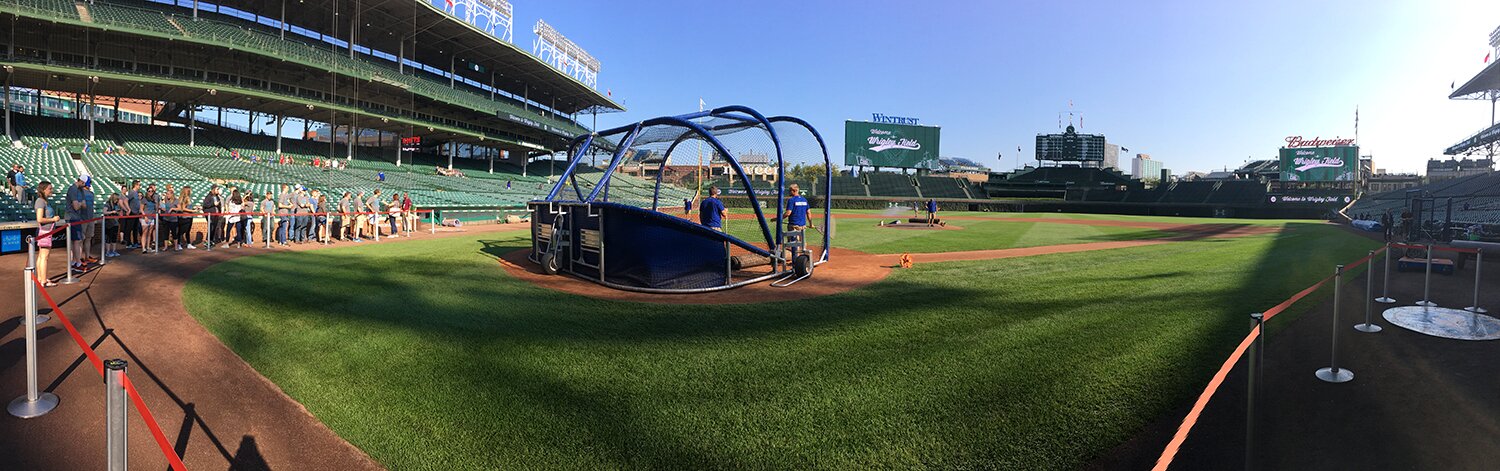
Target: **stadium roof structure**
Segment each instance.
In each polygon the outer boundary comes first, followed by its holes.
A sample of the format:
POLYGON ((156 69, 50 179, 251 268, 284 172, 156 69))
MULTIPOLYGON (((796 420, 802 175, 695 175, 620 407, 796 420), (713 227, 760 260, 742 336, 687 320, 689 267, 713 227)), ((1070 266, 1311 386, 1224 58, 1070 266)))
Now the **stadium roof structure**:
POLYGON ((589 130, 578 122, 576 112, 617 110, 621 108, 578 80, 519 49, 420 0, 257 1, 187 2, 114 0, 84 3, 60 2, 20 2, 0 9, 0 19, 15 31, 0 38, 0 60, 8 86, 77 94, 80 101, 93 94, 162 103, 154 119, 182 124, 192 119, 187 110, 205 106, 226 108, 421 137, 429 144, 464 143, 503 150, 536 153, 565 148, 574 137, 589 130), (263 16, 272 10, 286 22, 263 16), (334 24, 336 18, 350 18, 350 23, 334 24), (398 66, 397 53, 408 60, 398 66))
POLYGON ((1500 97, 1500 60, 1495 60, 1468 81, 1453 90, 1449 95, 1449 99, 1486 100, 1494 100, 1500 97))
POLYGON ((568 114, 584 112, 624 111, 624 107, 606 95, 544 62, 532 54, 451 15, 426 0, 380 0, 297 2, 289 8, 291 1, 239 0, 218 0, 218 3, 269 18, 283 18, 288 24, 311 28, 337 28, 342 39, 347 39, 351 23, 356 26, 355 37, 358 44, 393 53, 404 50, 412 60, 436 66, 449 63, 457 74, 483 84, 494 80, 494 86, 568 114), (480 71, 456 65, 478 64, 480 71), (347 21, 352 11, 358 23, 347 21))

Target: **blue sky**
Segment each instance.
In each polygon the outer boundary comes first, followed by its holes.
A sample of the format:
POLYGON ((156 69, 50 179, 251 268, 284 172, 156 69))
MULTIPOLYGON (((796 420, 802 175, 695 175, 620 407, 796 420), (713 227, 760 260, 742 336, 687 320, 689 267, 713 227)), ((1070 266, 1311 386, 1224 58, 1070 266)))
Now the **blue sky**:
POLYGON ((536 18, 543 18, 603 62, 598 85, 629 107, 629 112, 598 117, 601 128, 661 115, 695 111, 699 97, 713 105, 745 104, 767 113, 804 116, 829 140, 833 160, 842 162, 843 121, 878 113, 916 117, 943 128, 942 154, 972 159, 1001 170, 1015 167, 1017 145, 1030 157, 1036 132, 1054 132, 1070 101, 1084 120, 1082 131, 1105 134, 1109 141, 1162 161, 1176 172, 1234 167, 1251 158, 1272 158, 1286 136, 1353 136, 1355 106, 1359 106, 1362 153, 1374 155, 1377 167, 1414 172, 1448 146, 1489 125, 1488 104, 1446 100, 1452 81, 1464 82, 1482 67, 1489 32, 1500 24, 1499 1, 1025 2, 562 1, 514 0, 517 45, 530 50, 536 18))

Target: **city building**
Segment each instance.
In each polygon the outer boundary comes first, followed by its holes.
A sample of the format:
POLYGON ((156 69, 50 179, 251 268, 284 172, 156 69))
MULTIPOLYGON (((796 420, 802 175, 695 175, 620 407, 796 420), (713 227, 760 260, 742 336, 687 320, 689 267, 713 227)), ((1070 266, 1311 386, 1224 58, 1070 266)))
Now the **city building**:
POLYGON ((1380 193, 1405 189, 1420 186, 1424 181, 1420 175, 1412 174, 1395 174, 1387 173, 1382 169, 1377 169, 1375 173, 1369 178, 1367 188, 1367 193, 1380 193))
POLYGON ((1432 182, 1486 173, 1494 171, 1494 161, 1490 159, 1473 159, 1464 158, 1444 160, 1429 159, 1427 166, 1427 178, 1432 182))
POLYGON ((1152 178, 1158 178, 1163 167, 1163 162, 1152 160, 1150 154, 1138 154, 1132 160, 1131 174, 1133 178, 1138 180, 1152 178))
POLYGON ((1106 142, 1104 149, 1102 168, 1110 168, 1119 169, 1119 154, 1121 150, 1121 145, 1106 142))

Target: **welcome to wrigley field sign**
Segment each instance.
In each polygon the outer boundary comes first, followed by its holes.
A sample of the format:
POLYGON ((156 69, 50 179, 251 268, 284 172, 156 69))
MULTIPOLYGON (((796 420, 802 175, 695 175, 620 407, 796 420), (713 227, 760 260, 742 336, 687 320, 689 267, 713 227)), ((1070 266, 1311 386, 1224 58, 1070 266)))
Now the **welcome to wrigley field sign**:
POLYGON ((1358 177, 1359 153, 1353 139, 1336 138, 1332 139, 1312 138, 1307 140, 1301 136, 1288 136, 1286 140, 1286 146, 1280 148, 1280 181, 1355 181, 1358 177))
POLYGON ((845 135, 845 166, 857 166, 941 170, 945 167, 939 162, 940 128, 935 126, 917 125, 917 119, 874 114, 875 122, 846 120, 845 135))

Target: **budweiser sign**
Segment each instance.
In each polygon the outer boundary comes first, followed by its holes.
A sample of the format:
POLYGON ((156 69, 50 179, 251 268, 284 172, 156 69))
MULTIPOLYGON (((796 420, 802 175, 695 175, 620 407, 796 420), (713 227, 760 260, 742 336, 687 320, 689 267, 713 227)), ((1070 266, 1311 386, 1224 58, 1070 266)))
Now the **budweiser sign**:
POLYGON ((1288 148, 1305 147, 1323 147, 1350 146, 1354 145, 1354 139, 1337 138, 1329 139, 1323 139, 1316 137, 1309 139, 1305 139, 1301 136, 1288 136, 1285 140, 1288 148))

